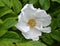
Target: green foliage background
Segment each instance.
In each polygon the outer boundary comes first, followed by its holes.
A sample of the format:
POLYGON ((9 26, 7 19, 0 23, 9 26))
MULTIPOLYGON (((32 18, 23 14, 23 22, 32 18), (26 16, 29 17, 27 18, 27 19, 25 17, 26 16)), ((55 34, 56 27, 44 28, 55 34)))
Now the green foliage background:
POLYGON ((0 46, 60 46, 60 0, 0 0, 0 46), (47 13, 49 13, 50 14, 52 18, 52 22, 50 26, 51 26, 52 30, 52 32, 48 34, 43 33, 43 35, 41 36, 39 41, 26 40, 22 35, 20 31, 17 29, 16 29, 14 25, 17 23, 17 18, 20 13, 20 11, 23 7, 26 3, 27 4, 27 3, 31 4, 30 3, 34 5, 34 7, 43 9, 47 11, 47 13))

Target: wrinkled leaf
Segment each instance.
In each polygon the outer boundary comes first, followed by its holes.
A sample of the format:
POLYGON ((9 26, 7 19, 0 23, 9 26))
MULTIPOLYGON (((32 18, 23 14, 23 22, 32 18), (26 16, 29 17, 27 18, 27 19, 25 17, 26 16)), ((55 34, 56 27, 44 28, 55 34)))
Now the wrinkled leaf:
POLYGON ((4 5, 10 8, 11 8, 11 0, 1 0, 4 5))
POLYGON ((14 12, 18 14, 20 11, 22 7, 22 5, 20 1, 18 0, 12 0, 14 12))
POLYGON ((12 10, 6 7, 2 7, 1 9, 0 7, 0 17, 4 16, 5 14, 13 12, 12 11, 12 10))
POLYGON ((15 18, 9 18, 5 19, 3 26, 5 26, 6 29, 7 27, 7 29, 13 26, 15 26, 15 25, 17 22, 15 18))

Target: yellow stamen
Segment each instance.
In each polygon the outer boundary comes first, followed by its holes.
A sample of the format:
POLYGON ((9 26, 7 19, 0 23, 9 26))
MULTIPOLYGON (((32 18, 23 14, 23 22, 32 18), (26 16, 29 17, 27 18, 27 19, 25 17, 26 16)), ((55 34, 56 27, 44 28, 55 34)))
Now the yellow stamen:
POLYGON ((36 21, 34 19, 30 19, 28 22, 28 24, 30 27, 34 27, 36 25, 36 21))

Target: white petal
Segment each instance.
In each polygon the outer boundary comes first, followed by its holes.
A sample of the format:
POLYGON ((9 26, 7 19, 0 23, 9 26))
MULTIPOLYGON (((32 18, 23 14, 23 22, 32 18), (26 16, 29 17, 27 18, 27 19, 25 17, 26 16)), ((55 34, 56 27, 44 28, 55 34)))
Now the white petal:
POLYGON ((21 12, 18 17, 18 22, 24 21, 26 24, 27 20, 23 12, 21 12))
POLYGON ((35 18, 37 22, 37 24, 41 26, 41 25, 44 26, 48 26, 51 22, 51 16, 50 15, 45 12, 47 11, 42 10, 38 10, 35 16, 35 18))
POLYGON ((19 22, 21 23, 18 23, 15 25, 17 29, 18 29, 23 32, 25 32, 29 31, 30 27, 29 29, 29 25, 28 27, 24 22, 19 22))
POLYGON ((51 20, 51 16, 48 14, 47 14, 45 10, 37 9, 36 14, 35 15, 37 19, 43 19, 41 18, 51 20))
POLYGON ((21 11, 24 11, 28 9, 32 10, 36 10, 37 9, 33 7, 33 4, 26 4, 22 9, 21 11))
POLYGON ((34 41, 38 41, 39 40, 39 36, 31 39, 34 41))
POLYGON ((36 13, 36 17, 41 17, 39 18, 43 17, 46 17, 47 15, 46 11, 45 10, 37 9, 36 13))
POLYGON ((47 20, 41 19, 43 20, 40 20, 42 26, 44 26, 44 27, 49 25, 51 22, 51 20, 47 20))
POLYGON ((23 19, 23 13, 20 13, 18 17, 18 22, 22 21, 20 20, 23 19))
POLYGON ((21 11, 22 12, 27 13, 29 15, 30 14, 34 14, 35 13, 37 9, 32 6, 34 5, 30 4, 26 4, 21 11))
POLYGON ((39 36, 41 36, 41 32, 39 30, 35 29, 31 29, 31 30, 25 33, 26 32, 22 32, 23 36, 27 39, 31 39, 35 38, 39 36))
POLYGON ((22 12, 23 12, 26 19, 27 20, 34 18, 34 15, 37 9, 32 6, 34 5, 30 4, 26 4, 21 11, 22 12))
POLYGON ((49 25, 51 22, 51 20, 40 19, 36 19, 36 26, 40 28, 41 26, 45 27, 49 25))
POLYGON ((50 33, 51 31, 51 27, 44 27, 46 28, 41 28, 40 30, 45 33, 50 33))

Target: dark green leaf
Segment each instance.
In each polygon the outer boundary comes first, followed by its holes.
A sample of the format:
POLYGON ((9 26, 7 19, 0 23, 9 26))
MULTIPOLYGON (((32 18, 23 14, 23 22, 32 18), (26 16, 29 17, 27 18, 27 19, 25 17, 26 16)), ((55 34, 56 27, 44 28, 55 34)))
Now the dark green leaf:
POLYGON ((56 2, 60 3, 60 0, 53 0, 51 1, 56 1, 56 2))
POLYGON ((12 31, 8 31, 3 37, 3 38, 14 39, 19 39, 20 38, 18 34, 17 33, 12 31))
POLYGON ((60 41, 60 30, 58 31, 59 30, 54 30, 51 34, 52 38, 58 41, 60 41))
POLYGON ((50 0, 39 0, 39 2, 41 6, 44 10, 48 10, 50 7, 50 0))
POLYGON ((49 45, 53 44, 54 42, 54 41, 49 34, 46 34, 41 37, 43 41, 49 45))
POLYGON ((30 0, 23 0, 24 3, 26 3, 30 0))

